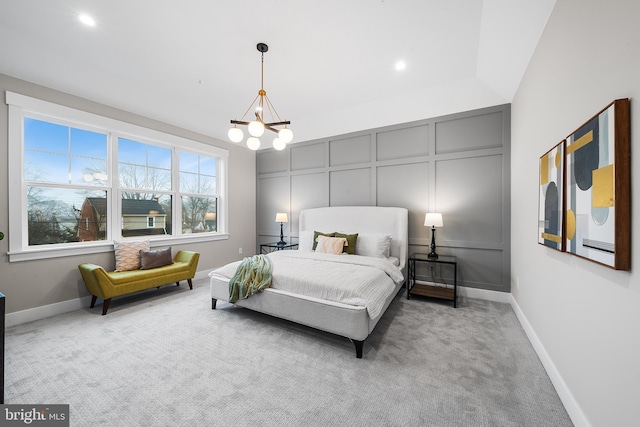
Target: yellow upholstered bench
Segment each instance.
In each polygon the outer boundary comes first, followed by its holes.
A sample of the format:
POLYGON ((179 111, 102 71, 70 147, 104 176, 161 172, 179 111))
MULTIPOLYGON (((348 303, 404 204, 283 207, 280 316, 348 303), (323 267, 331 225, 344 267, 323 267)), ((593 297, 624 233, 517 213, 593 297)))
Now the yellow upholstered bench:
POLYGON ((191 280, 195 275, 200 253, 182 250, 177 252, 171 264, 160 267, 143 270, 139 269, 135 270, 108 272, 98 265, 87 263, 83 263, 78 266, 88 291, 92 294, 91 307, 92 309, 98 297, 104 300, 102 314, 106 315, 112 297, 124 295, 175 282, 179 286, 181 280, 187 280, 190 288, 194 288, 191 280))

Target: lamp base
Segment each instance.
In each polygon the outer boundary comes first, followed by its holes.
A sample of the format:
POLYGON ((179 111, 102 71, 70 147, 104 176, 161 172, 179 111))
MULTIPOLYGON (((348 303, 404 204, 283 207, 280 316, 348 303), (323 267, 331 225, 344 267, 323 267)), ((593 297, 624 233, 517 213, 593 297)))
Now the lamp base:
POLYGON ((436 253, 435 234, 435 226, 432 226, 432 236, 430 248, 431 250, 429 254, 428 253, 428 258, 432 259, 436 259, 438 258, 438 254, 436 253))

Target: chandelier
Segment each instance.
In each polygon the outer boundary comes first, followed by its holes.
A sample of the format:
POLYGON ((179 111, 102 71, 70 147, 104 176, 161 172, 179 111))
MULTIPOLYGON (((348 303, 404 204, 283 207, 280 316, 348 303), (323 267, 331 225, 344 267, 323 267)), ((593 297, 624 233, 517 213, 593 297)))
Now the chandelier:
POLYGON ((282 120, 276 111, 273 105, 267 96, 264 87, 264 53, 268 51, 268 46, 263 43, 257 43, 257 49, 261 54, 261 88, 256 96, 240 120, 231 120, 232 127, 228 132, 228 137, 232 142, 237 143, 241 141, 244 137, 243 130, 236 125, 247 125, 250 136, 247 140, 247 146, 252 150, 259 150, 261 143, 259 139, 267 129, 268 130, 277 134, 276 138, 273 141, 273 147, 277 150, 283 150, 287 143, 291 142, 293 138, 293 132, 286 126, 290 124, 290 121, 282 120), (245 117, 253 110, 254 120, 250 121, 245 121, 245 117), (265 111, 267 112, 269 119, 265 122, 265 111), (278 130, 277 126, 284 126, 278 130))

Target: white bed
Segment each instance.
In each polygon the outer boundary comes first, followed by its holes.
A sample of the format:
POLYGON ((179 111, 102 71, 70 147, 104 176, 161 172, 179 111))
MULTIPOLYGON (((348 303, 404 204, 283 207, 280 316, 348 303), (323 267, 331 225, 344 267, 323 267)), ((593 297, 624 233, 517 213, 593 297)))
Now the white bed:
MULTIPOLYGON (((270 255, 274 266, 272 286, 248 298, 237 301, 236 305, 349 338, 355 344, 357 357, 362 358, 364 341, 374 328, 405 281, 408 246, 408 212, 405 208, 360 206, 356 207, 326 207, 302 210, 300 214, 299 227, 300 246, 298 251, 279 251, 270 255), (301 262, 306 272, 317 271, 317 263, 327 261, 325 272, 343 271, 340 275, 348 280, 348 276, 369 275, 385 287, 374 297, 383 300, 367 302, 353 295, 340 302, 338 298, 333 298, 334 291, 328 291, 329 297, 318 297, 327 294, 327 290, 314 295, 302 295, 298 289, 307 288, 307 284, 296 287, 291 275, 284 277, 285 269, 290 274, 289 264, 283 264, 285 258, 289 262, 301 262), (308 248, 314 231, 350 234, 358 233, 363 245, 374 236, 391 235, 389 259, 365 256, 313 254, 308 248), (363 272, 344 275, 343 262, 356 259, 358 264, 368 265, 352 267, 363 272), (379 267, 386 271, 387 279, 381 278, 381 274, 362 270, 379 267)), ((229 301, 229 281, 239 261, 210 272, 210 287, 213 310, 218 300, 229 301)), ((308 274, 302 273, 299 280, 315 279, 308 274)))

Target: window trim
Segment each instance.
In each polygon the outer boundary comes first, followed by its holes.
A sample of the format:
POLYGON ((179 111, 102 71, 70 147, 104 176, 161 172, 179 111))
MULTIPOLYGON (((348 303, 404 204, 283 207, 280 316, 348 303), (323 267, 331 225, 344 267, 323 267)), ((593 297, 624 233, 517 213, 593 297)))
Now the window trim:
MULTIPOLYGON (((23 220, 26 203, 23 187, 24 160, 23 133, 24 117, 34 115, 60 122, 67 123, 71 126, 81 124, 90 128, 100 129, 116 136, 137 138, 143 141, 161 141, 165 145, 181 150, 198 153, 218 159, 216 174, 218 179, 217 233, 198 233, 175 236, 149 236, 152 247, 170 244, 181 244, 222 240, 228 239, 228 164, 229 150, 152 129, 16 93, 6 90, 6 103, 8 107, 8 123, 9 159, 8 172, 9 194, 9 262, 52 258, 113 251, 113 240, 73 243, 36 247, 29 247, 26 240, 28 224, 23 220)), ((117 185, 111 183, 111 191, 114 195, 118 193, 117 185)), ((110 151, 107 156, 113 156, 110 151)))

